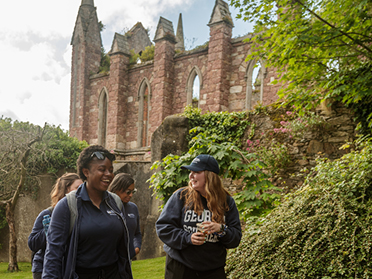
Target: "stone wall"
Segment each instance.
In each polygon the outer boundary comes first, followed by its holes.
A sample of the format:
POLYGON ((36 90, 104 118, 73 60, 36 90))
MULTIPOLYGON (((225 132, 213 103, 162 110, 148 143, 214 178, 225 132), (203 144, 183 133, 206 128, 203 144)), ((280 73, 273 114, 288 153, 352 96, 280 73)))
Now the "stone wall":
MULTIPOLYGON (((27 240, 28 242, 28 237, 32 230, 35 219, 42 210, 50 206, 50 192, 55 181, 55 177, 47 175, 41 177, 41 185, 36 199, 26 195, 20 195, 15 211, 15 219, 16 221, 15 228, 17 236, 17 248, 18 246, 17 260, 20 261, 29 262, 31 258, 31 252, 28 247, 27 240)), ((7 226, 0 231, 0 241, 1 245, 0 254, 0 261, 4 262, 8 262, 9 250, 9 230, 7 226)))
MULTIPOLYGON (((335 103, 331 104, 324 104, 315 111, 325 121, 323 125, 312 127, 306 127, 304 122, 304 130, 300 138, 293 137, 290 133, 278 131, 280 127, 284 127, 279 123, 285 119, 287 112, 292 112, 292 110, 287 108, 276 108, 273 106, 268 106, 267 111, 252 116, 251 120, 254 124, 254 135, 251 140, 255 142, 259 141, 260 145, 270 147, 273 142, 284 144, 287 147, 290 158, 289 164, 285 168, 278 171, 277 176, 273 179, 273 183, 285 190, 289 190, 301 186, 306 173, 305 169, 309 169, 315 166, 317 157, 324 157, 333 160, 340 157, 346 153, 350 152, 350 148, 341 148, 344 144, 353 142, 356 138, 356 125, 353 121, 353 114, 340 103, 335 103)), ((246 130, 246 139, 248 139, 248 135, 252 134, 252 129, 246 130)), ((249 147, 246 143, 245 147, 249 147)))

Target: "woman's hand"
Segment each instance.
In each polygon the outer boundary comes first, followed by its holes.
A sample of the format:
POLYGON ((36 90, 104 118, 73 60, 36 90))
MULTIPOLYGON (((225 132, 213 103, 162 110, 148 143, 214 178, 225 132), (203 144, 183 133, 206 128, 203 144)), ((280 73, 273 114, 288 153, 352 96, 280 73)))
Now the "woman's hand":
POLYGON ((204 233, 200 232, 196 232, 191 235, 191 241, 193 245, 201 245, 205 243, 205 238, 206 238, 204 233))
POLYGON ((213 222, 208 221, 204 221, 202 224, 202 226, 204 233, 209 235, 210 234, 216 233, 220 232, 221 228, 221 224, 213 222))

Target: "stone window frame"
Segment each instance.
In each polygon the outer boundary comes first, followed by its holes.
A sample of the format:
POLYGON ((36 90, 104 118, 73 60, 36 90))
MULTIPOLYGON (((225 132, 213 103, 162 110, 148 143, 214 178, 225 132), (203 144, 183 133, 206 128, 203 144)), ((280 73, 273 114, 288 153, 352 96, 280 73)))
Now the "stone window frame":
POLYGON ((254 67, 258 61, 261 65, 260 81, 261 79, 260 92, 260 100, 261 104, 263 101, 263 97, 264 79, 265 78, 267 73, 267 69, 263 60, 261 59, 254 59, 249 61, 247 67, 245 76, 246 84, 247 84, 246 88, 246 92, 245 109, 247 110, 251 110, 252 108, 252 96, 253 88, 252 86, 253 74, 254 67))
POLYGON ((107 134, 108 116, 108 112, 109 96, 108 91, 106 87, 103 87, 100 93, 98 101, 98 144, 101 145, 105 147, 106 146, 107 134))
MULTIPOLYGON (((149 122, 151 107, 151 98, 152 96, 151 85, 148 79, 146 77, 142 79, 142 80, 139 87, 137 96, 138 106, 138 114, 137 129, 138 127, 137 136, 137 148, 141 148, 142 146, 143 129, 144 101, 144 96, 146 89, 147 88, 148 88, 148 92, 147 107, 148 108, 146 124, 146 136, 147 134, 148 135, 149 129, 149 122)), ((148 136, 147 136, 145 141, 146 146, 149 146, 149 141, 148 136)))
POLYGON ((202 73, 198 66, 193 66, 188 76, 186 83, 186 87, 187 101, 186 105, 188 105, 192 104, 193 88, 195 78, 196 78, 197 75, 199 79, 199 97, 198 108, 200 107, 201 91, 203 83, 202 73))

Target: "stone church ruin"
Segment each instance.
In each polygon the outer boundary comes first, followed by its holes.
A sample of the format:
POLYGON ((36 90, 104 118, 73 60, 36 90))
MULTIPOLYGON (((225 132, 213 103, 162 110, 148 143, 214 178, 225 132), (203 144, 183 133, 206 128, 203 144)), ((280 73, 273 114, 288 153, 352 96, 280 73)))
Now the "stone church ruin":
POLYGON ((131 52, 140 53, 153 44, 142 24, 138 23, 125 34, 115 33, 109 53, 111 65, 109 73, 99 73, 102 45, 99 24, 93 0, 82 0, 79 10, 71 42, 72 46, 72 67, 70 121, 70 134, 91 144, 101 144, 121 155, 123 159, 146 159, 146 150, 150 146, 151 136, 167 116, 182 113, 186 105, 192 104, 193 98, 193 86, 195 78, 199 78, 199 95, 194 102, 203 111, 234 111, 249 110, 259 102, 265 105, 275 102, 279 85, 270 84, 276 77, 275 71, 265 68, 265 61, 245 61, 251 45, 242 41, 248 36, 232 39, 233 23, 228 4, 221 0, 216 0, 209 21, 206 16, 206 23, 210 29, 210 39, 206 45, 189 51, 184 50, 183 24, 181 14, 175 34, 172 22, 160 16, 154 39, 154 60, 136 64, 130 64, 131 52), (261 64, 261 70, 252 77, 256 63, 261 64))
MULTIPOLYGON (((250 110, 259 104, 268 105, 276 101, 280 84, 271 84, 277 77, 275 70, 265 67, 265 61, 245 61, 252 45, 242 41, 252 35, 232 39, 233 20, 227 3, 221 0, 216 0, 210 16, 206 15, 205 22, 210 28, 210 37, 207 43, 192 50, 185 50, 183 28, 182 14, 180 14, 176 29, 171 21, 160 16, 154 38, 149 38, 148 33, 141 23, 137 23, 125 34, 115 34, 108 54, 110 58, 110 71, 100 73, 101 51, 102 45, 99 22, 93 0, 81 0, 71 41, 72 51, 69 134, 91 144, 99 144, 116 153, 118 159, 115 163, 115 172, 128 172, 135 178, 138 193, 131 199, 139 206, 143 244, 141 252, 137 258, 142 259, 161 256, 163 252, 161 243, 156 236, 154 224, 159 214, 159 201, 154 198, 147 182, 153 172, 149 169, 153 162, 161 159, 170 153, 179 154, 186 151, 187 143, 184 135, 188 134, 188 119, 172 116, 183 112, 186 105, 192 105, 201 109, 202 113, 209 111, 235 111, 250 110), (142 53, 149 47, 154 48, 154 56, 152 60, 133 63, 132 55, 142 53), (197 77, 199 81, 199 90, 194 91, 194 82, 197 77)), ((343 108, 332 109, 328 107, 327 117, 333 128, 325 132, 321 131, 316 136, 309 132, 306 138, 291 149, 291 156, 297 160, 296 167, 314 166, 314 160, 305 156, 319 152, 333 153, 336 158, 340 156, 338 147, 346 141, 353 139, 355 126, 351 118, 343 108)), ((49 206, 49 195, 53 182, 46 181, 36 202, 25 196, 20 198, 20 207, 16 211, 16 219, 20 221, 17 228, 19 250, 18 259, 22 261, 29 261, 31 253, 27 246, 27 238, 32 228, 33 222, 40 211, 49 206)), ((257 135, 276 127, 268 115, 256 116, 257 135)), ((0 254, 1 261, 7 261, 7 245, 3 245, 0 254)), ((3 230, 0 234, 0 243, 7 244, 7 235, 3 230)))

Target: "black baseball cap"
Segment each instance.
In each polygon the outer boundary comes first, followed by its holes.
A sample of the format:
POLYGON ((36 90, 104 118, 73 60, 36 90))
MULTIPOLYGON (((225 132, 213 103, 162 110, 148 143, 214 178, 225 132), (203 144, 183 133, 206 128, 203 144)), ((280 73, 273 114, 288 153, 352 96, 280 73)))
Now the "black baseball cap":
POLYGON ((214 157, 210 155, 202 154, 200 155, 199 155, 192 161, 190 165, 181 166, 181 168, 186 169, 197 172, 206 170, 211 171, 217 174, 219 174, 219 167, 218 163, 214 157))

